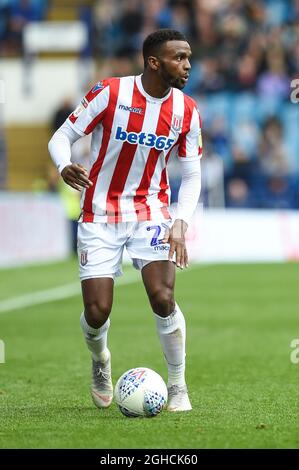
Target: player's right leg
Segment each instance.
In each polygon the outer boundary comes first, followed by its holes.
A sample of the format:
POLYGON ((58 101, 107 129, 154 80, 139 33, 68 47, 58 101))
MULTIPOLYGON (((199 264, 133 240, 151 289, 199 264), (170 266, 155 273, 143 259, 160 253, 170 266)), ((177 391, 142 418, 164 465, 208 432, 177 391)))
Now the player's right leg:
POLYGON ((100 408, 105 408, 111 405, 113 394, 113 388, 111 376, 111 357, 110 352, 107 346, 107 339, 110 322, 109 317, 112 307, 114 279, 107 277, 102 278, 94 278, 83 280, 81 284, 84 304, 84 311, 81 315, 80 322, 86 344, 92 355, 92 372, 91 395, 96 406, 100 408))
POLYGON ((114 225, 87 223, 80 223, 78 229, 78 252, 80 267, 80 272, 84 309, 80 321, 86 344, 91 353, 92 359, 92 372, 91 395, 96 406, 100 408, 106 408, 111 404, 113 396, 113 387, 111 377, 111 359, 110 352, 107 346, 107 338, 110 322, 109 317, 112 307, 113 297, 114 277, 121 274, 120 268, 123 248, 120 234, 114 225))

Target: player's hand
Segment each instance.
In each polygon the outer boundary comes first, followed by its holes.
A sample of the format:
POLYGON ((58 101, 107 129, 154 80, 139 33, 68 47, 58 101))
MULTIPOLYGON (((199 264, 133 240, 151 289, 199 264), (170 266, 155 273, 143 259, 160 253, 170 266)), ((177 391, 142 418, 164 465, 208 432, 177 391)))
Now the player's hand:
POLYGON ((169 256, 169 260, 172 260, 174 253, 176 254, 176 266, 182 269, 188 266, 188 255, 186 247, 185 238, 185 234, 188 226, 186 222, 180 219, 176 219, 173 225, 170 230, 167 230, 163 239, 163 243, 169 243, 170 245, 169 256))
POLYGON ((64 181, 69 185, 80 192, 84 188, 89 188, 94 184, 88 178, 88 173, 86 169, 80 164, 72 164, 68 165, 62 170, 61 175, 64 181))

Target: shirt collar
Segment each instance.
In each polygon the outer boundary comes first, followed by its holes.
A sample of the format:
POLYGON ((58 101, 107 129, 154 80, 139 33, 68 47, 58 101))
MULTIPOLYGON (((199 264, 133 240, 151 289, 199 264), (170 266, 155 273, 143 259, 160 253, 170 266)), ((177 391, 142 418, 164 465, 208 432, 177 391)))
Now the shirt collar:
POLYGON ((141 78, 142 74, 139 75, 135 77, 136 81, 136 84, 139 91, 148 101, 155 103, 161 103, 167 100, 170 96, 172 92, 172 87, 170 90, 168 94, 162 98, 153 97, 146 92, 143 87, 141 78))

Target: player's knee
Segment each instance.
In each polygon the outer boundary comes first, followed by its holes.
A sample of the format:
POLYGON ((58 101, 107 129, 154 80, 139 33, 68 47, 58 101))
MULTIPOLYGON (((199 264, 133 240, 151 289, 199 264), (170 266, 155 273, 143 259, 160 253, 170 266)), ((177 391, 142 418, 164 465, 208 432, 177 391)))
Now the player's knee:
POLYGON ((156 290, 152 295, 150 299, 153 310, 156 314, 163 316, 167 316, 171 313, 172 313, 175 307, 174 297, 173 295, 173 291, 171 288, 163 287, 163 288, 156 290))
POLYGON ((93 302, 85 303, 85 313, 88 324, 94 328, 100 328, 107 320, 110 314, 111 310, 111 306, 110 304, 103 301, 95 301, 93 302))

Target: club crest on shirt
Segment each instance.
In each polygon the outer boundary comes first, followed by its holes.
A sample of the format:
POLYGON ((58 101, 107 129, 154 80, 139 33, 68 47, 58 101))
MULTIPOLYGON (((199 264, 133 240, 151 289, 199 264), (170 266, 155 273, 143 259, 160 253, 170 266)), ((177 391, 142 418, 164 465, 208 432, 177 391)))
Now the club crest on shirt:
POLYGON ((88 251, 81 251, 80 256, 80 262, 81 266, 85 266, 87 264, 88 260, 88 251))
POLYGON ((172 130, 176 132, 180 132, 182 130, 183 118, 182 116, 175 114, 174 113, 172 120, 171 126, 172 130))

